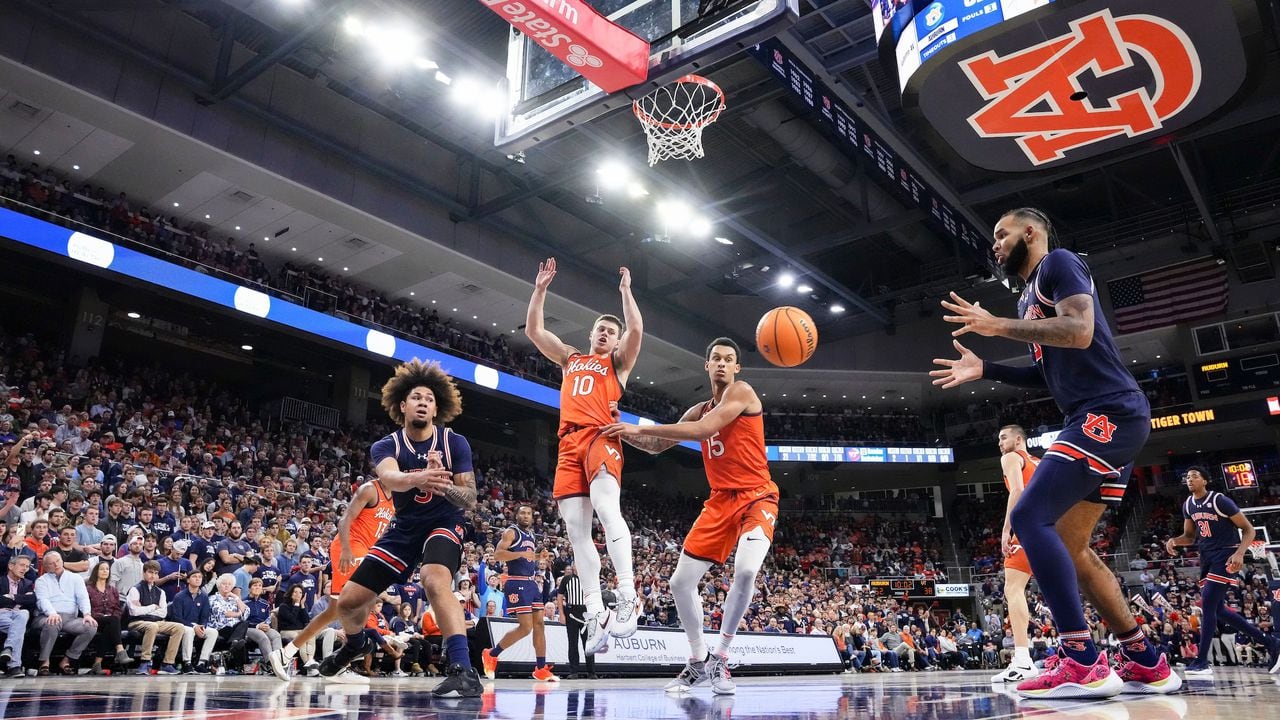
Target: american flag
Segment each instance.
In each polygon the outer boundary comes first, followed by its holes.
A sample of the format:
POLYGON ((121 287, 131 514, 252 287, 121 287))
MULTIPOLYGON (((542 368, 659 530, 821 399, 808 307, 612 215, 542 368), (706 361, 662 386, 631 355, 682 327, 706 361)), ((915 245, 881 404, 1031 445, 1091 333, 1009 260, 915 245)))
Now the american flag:
POLYGON ((1107 282, 1118 332, 1123 334, 1161 327, 1221 313, 1227 308, 1228 294, 1226 266, 1210 255, 1203 258, 1167 266, 1151 271, 1107 282))

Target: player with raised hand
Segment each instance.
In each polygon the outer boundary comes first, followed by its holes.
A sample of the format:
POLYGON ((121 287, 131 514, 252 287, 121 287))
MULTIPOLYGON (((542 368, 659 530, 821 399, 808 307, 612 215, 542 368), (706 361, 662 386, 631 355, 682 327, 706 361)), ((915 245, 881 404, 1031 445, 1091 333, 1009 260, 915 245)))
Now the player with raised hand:
POLYGON ((685 536, 683 550, 670 580, 673 598, 692 651, 684 669, 665 688, 668 692, 683 693, 709 680, 715 694, 733 694, 737 690, 729 672, 728 654, 741 620, 755 592, 755 581, 771 546, 778 515, 779 488, 771 479, 766 458, 762 401, 748 383, 738 380, 740 349, 732 339, 721 337, 712 341, 704 355, 713 397, 689 409, 677 424, 641 426, 617 422, 604 430, 606 434, 655 455, 682 441, 700 441, 704 466, 711 492, 691 530, 685 536), (718 647, 709 654, 703 635, 703 608, 697 585, 713 564, 723 564, 735 550, 734 576, 724 602, 718 647))
POLYGON ((605 436, 600 430, 613 422, 611 406, 620 399, 641 347, 643 333, 642 318, 631 289, 631 274, 625 267, 619 269, 623 319, 606 313, 594 321, 585 354, 544 327, 544 305, 548 288, 557 271, 554 257, 541 262, 527 313, 525 333, 544 356, 561 367, 563 375, 560 397, 559 451, 553 493, 572 545, 587 608, 585 650, 590 655, 604 647, 610 635, 626 638, 636 631, 638 612, 632 558, 632 535, 620 509, 622 448, 618 439, 605 436), (592 537, 592 514, 600 520, 618 584, 618 601, 613 613, 604 608, 600 584, 600 557, 592 537))
POLYGON ((1135 460, 1150 432, 1150 406, 1125 366, 1101 311, 1093 279, 1082 257, 1064 249, 1051 249, 1055 235, 1049 217, 1035 208, 1019 208, 1003 213, 993 231, 993 253, 1009 275, 1018 275, 1026 283, 1019 300, 1017 318, 998 317, 954 293, 941 304, 948 313, 943 320, 961 326, 951 333, 954 338, 970 333, 1025 342, 1034 365, 1016 368, 985 361, 954 339, 959 359, 934 359, 933 383, 947 389, 982 378, 1027 387, 1048 388, 1066 418, 1062 432, 1047 450, 1009 517, 1012 530, 1019 538, 1060 635, 1063 660, 1038 677, 1023 680, 1016 688, 1022 696, 1052 699, 1110 697, 1122 692, 1164 694, 1177 690, 1182 682, 1142 633, 1112 572, 1089 547, 1090 537, 1107 503, 1120 504, 1135 460), (1119 639, 1123 660, 1115 671, 1092 641, 1080 598, 1081 586, 1119 639))

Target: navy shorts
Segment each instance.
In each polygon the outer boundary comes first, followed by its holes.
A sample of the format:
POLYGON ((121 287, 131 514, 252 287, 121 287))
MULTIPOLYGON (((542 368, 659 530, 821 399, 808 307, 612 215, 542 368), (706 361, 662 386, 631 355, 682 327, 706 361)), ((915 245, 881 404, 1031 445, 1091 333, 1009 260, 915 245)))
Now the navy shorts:
POLYGON ((1226 565, 1231 556, 1235 552, 1235 548, 1201 550, 1200 559, 1200 585, 1211 582, 1229 586, 1236 586, 1240 584, 1237 574, 1228 572, 1226 565))
POLYGON ((541 590, 536 581, 529 579, 508 579, 504 585, 506 614, 511 615, 525 614, 542 610, 544 606, 541 590))
POLYGON ((1062 431, 1046 450, 1043 460, 1080 464, 1085 478, 1096 486, 1083 500, 1119 505, 1124 495, 1134 462, 1150 435, 1150 408, 1146 397, 1141 392, 1126 392, 1102 398, 1068 417, 1062 431))
POLYGON ((380 592, 392 584, 405 583, 420 565, 435 564, 448 568, 451 574, 456 574, 461 564, 462 547, 465 536, 465 521, 457 518, 443 518, 440 522, 408 528, 395 520, 370 549, 349 580, 375 592, 380 592))

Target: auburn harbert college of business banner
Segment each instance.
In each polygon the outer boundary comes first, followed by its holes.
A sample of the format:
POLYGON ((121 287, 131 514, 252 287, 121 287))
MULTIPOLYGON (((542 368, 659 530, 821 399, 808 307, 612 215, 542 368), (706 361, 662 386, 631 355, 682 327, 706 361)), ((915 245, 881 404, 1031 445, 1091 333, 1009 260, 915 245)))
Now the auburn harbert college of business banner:
MULTIPOLYGON (((731 659, 738 664, 734 674, 794 672, 798 673, 837 672, 843 668, 834 640, 828 635, 800 635, 757 633, 739 633, 734 642, 731 659)), ((689 656, 688 640, 681 629, 640 627, 634 635, 626 639, 611 638, 607 647, 595 656, 597 672, 615 672, 637 675, 662 675, 679 671, 689 656)), ((548 623, 546 627, 548 662, 566 667, 568 660, 567 634, 562 624, 548 623)), ((532 663, 534 659, 531 638, 527 637, 502 652, 503 663, 532 663)), ((496 643, 518 625, 514 619, 487 618, 491 640, 496 643)), ((708 647, 714 647, 718 633, 707 633, 708 647)))

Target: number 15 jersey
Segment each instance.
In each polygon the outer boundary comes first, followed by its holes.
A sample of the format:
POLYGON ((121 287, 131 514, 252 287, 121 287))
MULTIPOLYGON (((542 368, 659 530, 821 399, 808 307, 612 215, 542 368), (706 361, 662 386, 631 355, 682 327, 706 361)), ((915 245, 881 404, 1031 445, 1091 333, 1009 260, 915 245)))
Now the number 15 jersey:
MULTIPOLYGON (((744 412, 724 426, 719 432, 702 441, 701 447, 705 471, 711 490, 744 490, 753 489, 771 481, 766 455, 763 413, 749 414, 744 412)), ((711 411, 713 401, 705 401, 700 417, 711 411)))

